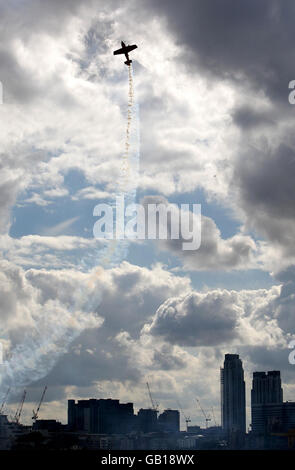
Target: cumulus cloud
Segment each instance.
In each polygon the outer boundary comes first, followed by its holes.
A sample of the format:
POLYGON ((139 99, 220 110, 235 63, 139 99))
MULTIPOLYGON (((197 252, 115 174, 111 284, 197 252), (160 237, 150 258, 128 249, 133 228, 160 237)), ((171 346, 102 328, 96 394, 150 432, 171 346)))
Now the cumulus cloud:
MULTIPOLYGON (((5 300, 0 311, 2 320, 1 341, 4 346, 7 359, 2 367, 1 376, 1 392, 8 385, 15 389, 45 376, 56 362, 60 355, 65 353, 70 343, 86 328, 98 327, 102 321, 95 311, 86 307, 81 288, 76 290, 76 294, 71 296, 71 303, 65 303, 63 298, 56 297, 52 298, 47 297, 41 304, 40 299, 40 289, 33 286, 25 272, 20 268, 6 261, 1 262, 1 295, 5 300)), ((79 272, 72 275, 81 281, 79 272)))
POLYGON ((103 249, 104 245, 101 240, 72 236, 51 236, 29 235, 19 238, 12 238, 7 235, 3 235, 0 239, 0 248, 6 259, 25 268, 32 268, 30 267, 50 269, 54 266, 56 268, 60 268, 77 269, 77 257, 80 261, 80 269, 85 271, 94 265, 99 253, 103 249))
MULTIPOLYGON (((193 214, 191 204, 189 208, 190 231, 193 231, 193 237, 188 240, 183 238, 183 228, 181 222, 181 208, 174 204, 170 205, 168 200, 162 196, 146 196, 141 200, 146 212, 146 234, 148 225, 151 221, 148 220, 148 204, 162 205, 171 208, 172 215, 168 214, 167 223, 163 218, 164 225, 162 228, 167 228, 167 240, 156 240, 157 248, 169 251, 180 258, 183 264, 184 269, 189 270, 219 270, 244 269, 255 266, 255 253, 257 249, 255 242, 251 237, 242 233, 239 233, 227 239, 223 239, 220 232, 213 219, 201 214, 201 225, 198 217, 193 214), (173 213, 179 222, 178 230, 179 234, 179 238, 173 239, 171 235, 172 231, 171 225, 174 218, 173 213), (197 242, 200 236, 200 246, 196 249, 184 249, 184 245, 193 241, 197 242)), ((157 229, 158 231, 162 219, 157 218, 157 229)))
MULTIPOLYGON (((48 309, 58 301, 60 308, 55 314, 62 315, 63 309, 68 313, 61 322, 55 316, 56 328, 72 342, 71 347, 64 338, 62 350, 59 346, 59 337, 56 346, 56 354, 60 355, 59 361, 54 360, 56 356, 44 346, 44 356, 50 360, 50 367, 43 369, 43 374, 37 375, 38 368, 36 362, 31 365, 37 369, 27 380, 31 381, 46 376, 46 382, 50 387, 57 388, 57 394, 60 399, 63 395, 59 387, 76 387, 80 392, 88 387, 96 387, 98 382, 106 385, 110 381, 139 383, 145 371, 140 369, 138 362, 131 353, 133 344, 136 347, 142 327, 168 296, 177 295, 190 289, 190 281, 186 278, 178 277, 166 271, 160 265, 151 270, 130 265, 125 262, 118 267, 90 275, 68 270, 49 271, 32 269, 25 272, 24 281, 32 291, 38 311, 48 313, 48 309), (81 322, 81 328, 70 335, 72 322, 81 322), (67 331, 63 326, 64 322, 71 322, 67 331), (89 295, 85 297, 85 288, 89 290, 89 295)), ((158 369, 162 367, 179 368, 185 364, 184 360, 176 355, 171 357, 171 348, 164 345, 155 350, 155 359, 150 367, 158 369)), ((21 320, 16 320, 16 328, 8 328, 8 337, 7 348, 11 348, 12 353, 22 347, 23 339, 17 327, 21 320)), ((20 318, 23 318, 22 332, 31 330, 23 313, 26 305, 23 301, 23 307, 18 306, 20 318)), ((41 331, 51 336, 51 323, 42 317, 39 322, 44 321, 44 327, 41 331)), ((38 348, 36 355, 39 361, 45 360, 38 348)), ((40 388, 39 382, 34 386, 40 388)), ((22 361, 20 368, 25 367, 22 361)), ((32 312, 34 306, 30 305, 32 312)), ((144 351, 141 357, 145 357, 144 351)))
POLYGON ((184 346, 212 346, 245 344, 250 345, 256 343, 258 330, 260 339, 267 345, 276 344, 286 345, 275 311, 274 304, 279 298, 280 290, 277 286, 268 291, 264 290, 243 291, 213 290, 204 293, 192 292, 182 296, 168 299, 157 311, 150 324, 145 325, 142 333, 161 337, 169 343, 184 346))
POLYGON ((73 299, 73 291, 77 291, 77 279, 84 278, 84 284, 87 279, 92 290, 86 305, 91 302, 98 312, 104 319, 104 334, 107 338, 109 330, 113 336, 121 331, 127 331, 133 336, 137 336, 147 319, 152 316, 157 308, 171 295, 178 295, 182 292, 186 292, 191 288, 190 281, 187 277, 176 276, 159 265, 150 270, 146 268, 135 266, 124 261, 120 266, 109 269, 94 270, 92 274, 79 274, 75 275, 75 271, 47 271, 30 269, 25 275, 33 286, 40 289, 40 295, 39 300, 41 304, 59 297, 65 305, 72 305, 73 299))
POLYGON ((295 332, 294 323, 294 315, 293 310, 295 295, 295 270, 294 266, 288 268, 284 271, 277 273, 276 278, 282 282, 282 286, 280 294, 278 298, 274 300, 273 305, 276 318, 281 329, 288 335, 294 336, 295 332))
POLYGON ((169 342, 189 346, 215 346, 226 342, 230 343, 236 334, 238 308, 236 305, 236 296, 229 293, 223 293, 213 292, 205 295, 193 293, 181 298, 169 299, 158 309, 149 330, 150 334, 161 336, 169 342))

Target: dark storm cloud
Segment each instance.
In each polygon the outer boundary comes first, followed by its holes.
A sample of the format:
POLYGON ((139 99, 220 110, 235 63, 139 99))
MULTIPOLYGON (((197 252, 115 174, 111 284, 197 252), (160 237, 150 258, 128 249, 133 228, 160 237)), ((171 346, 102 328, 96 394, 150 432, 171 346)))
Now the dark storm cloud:
POLYGON ((208 0, 161 1, 151 0, 146 3, 152 8, 153 13, 166 18, 168 28, 183 47, 183 54, 178 58, 185 62, 189 68, 207 77, 208 81, 225 79, 238 86, 242 101, 233 105, 232 114, 233 122, 243 131, 233 165, 233 177, 231 183, 239 210, 243 209, 248 225, 269 241, 277 243, 286 254, 294 253, 293 242, 295 231, 294 209, 295 205, 295 149, 294 140, 290 134, 294 117, 294 108, 288 102, 288 84, 294 77, 294 29, 295 3, 290 0, 282 2, 275 0, 208 0), (258 146, 255 132, 263 133, 264 140, 258 146), (267 108, 260 108, 254 100, 263 100, 267 108))
POLYGON ((233 183, 238 189, 240 199, 239 204, 245 211, 249 225, 255 228, 269 240, 280 243, 284 249, 294 253, 294 246, 293 241, 294 237, 295 209, 295 187, 294 183, 295 167, 295 149, 283 143, 279 144, 275 149, 271 148, 266 144, 264 148, 258 149, 254 147, 246 146, 245 142, 245 146, 240 156, 237 160, 234 174, 233 183))
POLYGON ((245 130, 248 129, 256 128, 259 126, 265 126, 274 125, 275 123, 273 119, 271 119, 268 112, 263 112, 252 109, 248 106, 242 106, 236 109, 235 109, 232 116, 234 121, 237 125, 245 130))
POLYGON ((293 149, 283 144, 274 150, 266 148, 264 152, 252 149, 252 158, 249 150, 246 158, 240 159, 239 164, 236 169, 236 173, 235 177, 239 179, 241 194, 244 202, 257 207, 258 210, 276 217, 286 218, 295 216, 295 208, 294 204, 295 196, 294 173, 295 159, 295 153, 293 149), (248 191, 251 185, 252 190, 248 191))
POLYGON ((282 2, 278 0, 211 0, 207 1, 199 0, 185 0, 181 2, 168 0, 161 1, 153 0, 147 0, 147 4, 153 7, 153 11, 164 16, 167 20, 168 28, 177 35, 180 44, 184 46, 184 55, 189 65, 199 67, 218 78, 228 78, 240 81, 248 80, 251 85, 263 90, 273 99, 286 101, 286 92, 289 82, 294 76, 294 54, 293 47, 295 36, 294 23, 295 5, 293 1, 289 0, 282 2))

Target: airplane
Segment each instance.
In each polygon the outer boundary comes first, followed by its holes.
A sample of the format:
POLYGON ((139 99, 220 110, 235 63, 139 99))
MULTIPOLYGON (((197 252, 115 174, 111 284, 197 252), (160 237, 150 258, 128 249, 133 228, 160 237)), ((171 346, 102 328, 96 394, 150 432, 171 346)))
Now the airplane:
POLYGON ((114 55, 123 54, 125 54, 126 60, 124 63, 128 66, 132 63, 132 60, 129 59, 129 52, 137 48, 137 45, 130 45, 126 46, 126 45, 122 40, 121 42, 121 49, 119 49, 113 52, 114 55))

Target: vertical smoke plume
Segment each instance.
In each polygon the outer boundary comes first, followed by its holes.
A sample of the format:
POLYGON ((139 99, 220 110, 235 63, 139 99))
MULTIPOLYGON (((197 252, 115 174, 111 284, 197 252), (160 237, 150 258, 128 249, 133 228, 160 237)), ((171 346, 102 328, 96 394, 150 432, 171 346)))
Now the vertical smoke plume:
MULTIPOLYGON (((128 98, 127 119, 125 141, 125 149, 122 158, 120 170, 120 178, 118 182, 118 191, 115 195, 113 206, 115 208, 116 196, 124 196, 125 206, 135 203, 139 173, 139 107, 135 101, 133 75, 133 70, 132 65, 128 65, 128 80, 129 78, 128 98)), ((103 272, 103 268, 117 265, 127 256, 129 241, 122 239, 107 240, 108 245, 99 256, 98 262, 95 264, 99 265, 92 275, 90 283, 94 284, 96 278, 102 276, 103 272)))

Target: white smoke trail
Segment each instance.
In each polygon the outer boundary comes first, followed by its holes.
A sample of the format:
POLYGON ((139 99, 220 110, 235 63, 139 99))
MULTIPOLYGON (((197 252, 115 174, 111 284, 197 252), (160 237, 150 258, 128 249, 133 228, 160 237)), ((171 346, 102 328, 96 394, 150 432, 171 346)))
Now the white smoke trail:
POLYGON ((15 348, 9 360, 2 365, 1 392, 9 386, 15 389, 22 387, 45 376, 52 368, 55 364, 57 360, 62 354, 66 353, 71 342, 86 328, 92 328, 100 326, 102 321, 99 317, 90 312, 72 311, 68 311, 56 305, 52 305, 52 310, 46 315, 46 310, 31 330, 25 333, 22 343, 15 348))
MULTIPOLYGON (((15 390, 23 387, 29 383, 46 376, 61 355, 67 352, 70 344, 86 328, 98 327, 102 321, 95 313, 101 301, 101 296, 96 286, 97 279, 102 277, 105 268, 117 265, 125 258, 128 252, 128 240, 110 240, 105 250, 100 250, 93 263, 88 269, 90 276, 90 281, 86 282, 79 288, 80 292, 76 297, 80 301, 73 302, 73 306, 69 309, 64 309, 55 304, 49 312, 44 311, 30 332, 26 333, 21 344, 14 349, 8 361, 0 367, 0 395, 4 396, 9 385, 15 390)), ((127 120, 125 150, 118 191, 115 195, 114 201, 118 195, 123 195, 127 204, 135 203, 136 197, 136 190, 139 174, 139 109, 135 102, 133 84, 133 70, 129 65, 129 87, 127 120)))
MULTIPOLYGON (((128 100, 127 121, 125 143, 125 151, 122 158, 122 162, 120 178, 118 182, 118 190, 114 197, 113 208, 115 211, 116 198, 124 196, 125 206, 135 203, 139 176, 140 137, 139 120, 139 107, 135 100, 133 80, 133 69, 131 64, 128 68, 129 81, 128 100)), ((116 266, 127 256, 129 243, 128 239, 115 239, 107 241, 108 245, 106 249, 100 251, 96 264, 98 267, 94 272, 90 282, 97 277, 103 276, 103 268, 116 266)))

